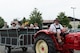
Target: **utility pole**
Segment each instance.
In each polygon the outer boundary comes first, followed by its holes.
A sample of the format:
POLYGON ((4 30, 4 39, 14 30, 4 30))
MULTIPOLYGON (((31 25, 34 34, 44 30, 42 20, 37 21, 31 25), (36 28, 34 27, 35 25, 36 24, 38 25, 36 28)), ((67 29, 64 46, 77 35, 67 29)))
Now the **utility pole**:
POLYGON ((74 21, 73 19, 74 23, 74 30, 75 28, 75 10, 76 8, 75 7, 71 7, 71 8, 73 11, 73 15, 74 21))

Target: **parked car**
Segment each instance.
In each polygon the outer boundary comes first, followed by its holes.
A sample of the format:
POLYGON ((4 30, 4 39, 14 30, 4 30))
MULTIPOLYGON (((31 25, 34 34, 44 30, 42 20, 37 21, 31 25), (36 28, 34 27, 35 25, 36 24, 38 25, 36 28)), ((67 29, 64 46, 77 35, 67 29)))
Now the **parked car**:
POLYGON ((69 29, 69 32, 80 32, 80 28, 76 29, 69 29))

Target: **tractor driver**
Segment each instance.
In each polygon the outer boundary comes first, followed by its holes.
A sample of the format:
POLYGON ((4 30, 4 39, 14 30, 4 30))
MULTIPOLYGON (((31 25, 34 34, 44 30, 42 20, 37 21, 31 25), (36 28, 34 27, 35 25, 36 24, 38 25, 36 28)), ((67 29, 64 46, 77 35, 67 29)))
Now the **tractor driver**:
POLYGON ((55 33, 57 37, 58 41, 58 43, 61 43, 62 42, 61 37, 60 35, 62 30, 63 30, 63 26, 60 24, 58 19, 55 19, 53 24, 51 24, 49 29, 50 31, 55 33))

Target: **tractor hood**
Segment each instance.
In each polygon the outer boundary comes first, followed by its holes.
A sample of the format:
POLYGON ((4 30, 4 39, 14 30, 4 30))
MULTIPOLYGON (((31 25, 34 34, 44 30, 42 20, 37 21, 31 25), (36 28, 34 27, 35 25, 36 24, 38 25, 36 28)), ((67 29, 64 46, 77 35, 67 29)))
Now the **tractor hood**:
POLYGON ((80 50, 80 32, 75 32, 77 33, 70 33, 67 35, 66 36, 65 40, 66 38, 66 42, 65 42, 68 48, 79 50, 80 50))

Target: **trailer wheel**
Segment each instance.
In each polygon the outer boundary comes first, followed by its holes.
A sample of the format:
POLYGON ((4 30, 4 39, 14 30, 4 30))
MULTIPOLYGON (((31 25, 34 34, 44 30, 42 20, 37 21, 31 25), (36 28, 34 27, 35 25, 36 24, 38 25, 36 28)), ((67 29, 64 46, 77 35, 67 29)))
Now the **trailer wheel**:
POLYGON ((35 53, 56 53, 55 45, 54 44, 52 40, 48 35, 42 34, 43 35, 39 35, 35 40, 35 43, 34 47, 35 53))
POLYGON ((26 46, 25 48, 24 46, 22 49, 23 52, 26 52, 27 50, 26 46))
POLYGON ((11 47, 5 46, 5 53, 11 53, 11 47))

